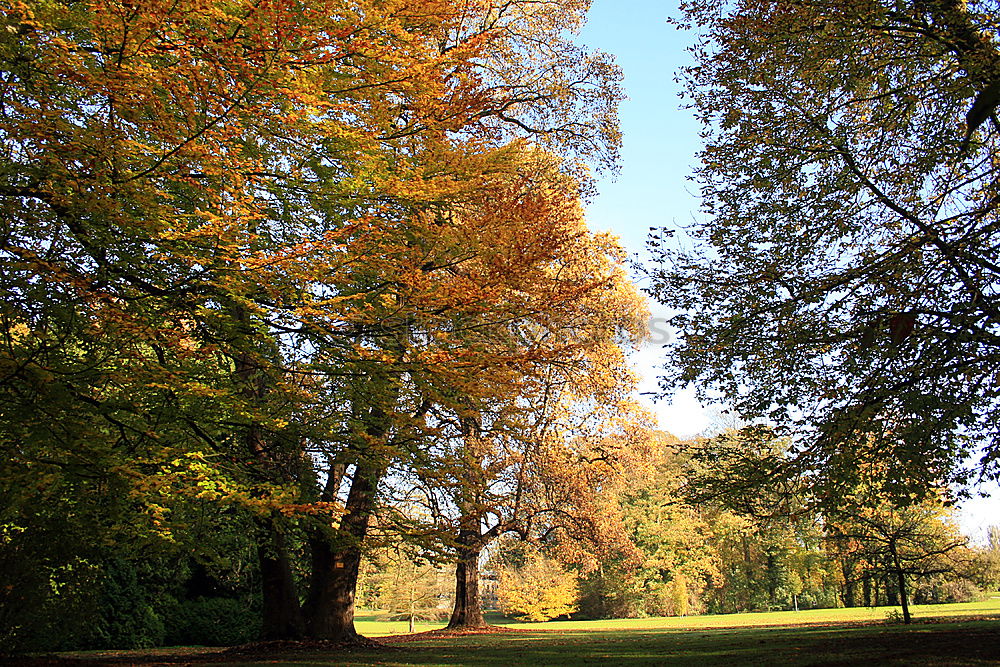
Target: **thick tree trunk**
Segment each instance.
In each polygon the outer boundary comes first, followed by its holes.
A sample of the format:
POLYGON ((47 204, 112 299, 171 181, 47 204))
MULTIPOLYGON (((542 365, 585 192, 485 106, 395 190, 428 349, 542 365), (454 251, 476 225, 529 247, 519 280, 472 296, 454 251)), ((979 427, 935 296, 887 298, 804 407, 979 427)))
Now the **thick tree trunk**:
MULTIPOLYGON (((303 636, 304 623, 284 536, 271 519, 262 519, 259 524, 257 546, 262 588, 262 625, 261 634, 263 639, 296 639, 303 636)), ((264 469, 270 462, 264 438, 259 428, 254 424, 248 430, 246 441, 251 453, 264 469)))
POLYGON ((311 538, 313 572, 309 598, 306 603, 307 633, 312 638, 346 642, 351 642, 360 639, 354 625, 354 606, 360 560, 360 548, 333 549, 330 538, 324 535, 311 538))
POLYGON ((374 506, 376 486, 384 470, 383 466, 362 461, 356 467, 343 517, 338 528, 331 531, 315 530, 309 540, 312 551, 312 576, 309 596, 305 609, 307 634, 313 638, 345 642, 356 641, 360 636, 354 627, 354 608, 362 545, 374 506))
POLYGON ((851 608, 857 606, 857 581, 855 577, 855 570, 853 561, 850 563, 845 560, 840 564, 844 582, 842 592, 842 601, 845 607, 851 608))
POLYGON ((451 629, 474 628, 481 628, 487 626, 482 614, 481 604, 479 592, 479 560, 481 548, 477 539, 474 543, 470 538, 469 544, 463 544, 460 548, 458 561, 456 565, 456 585, 454 609, 447 627, 451 629))
POLYGON ((843 590, 842 601, 845 607, 851 608, 856 606, 856 581, 849 580, 845 581, 843 590))
MULTIPOLYGON (((258 524, 257 547, 262 589, 262 621, 261 636, 265 639, 296 639, 303 636, 304 622, 284 537, 272 519, 261 519, 258 524)), ((259 423, 252 422, 247 425, 244 440, 247 452, 261 481, 272 482, 287 482, 295 479, 292 462, 299 452, 278 452, 259 423)), ((245 350, 234 353, 235 370, 234 377, 242 397, 251 405, 262 404, 269 391, 269 384, 260 362, 251 352, 245 350)), ((253 335, 247 310, 239 306, 231 305, 231 314, 239 324, 241 342, 245 343, 251 340, 253 335)))
POLYGON ((261 526, 258 553, 262 585, 262 627, 261 634, 263 639, 296 639, 303 636, 304 624, 290 564, 283 536, 268 522, 261 526))

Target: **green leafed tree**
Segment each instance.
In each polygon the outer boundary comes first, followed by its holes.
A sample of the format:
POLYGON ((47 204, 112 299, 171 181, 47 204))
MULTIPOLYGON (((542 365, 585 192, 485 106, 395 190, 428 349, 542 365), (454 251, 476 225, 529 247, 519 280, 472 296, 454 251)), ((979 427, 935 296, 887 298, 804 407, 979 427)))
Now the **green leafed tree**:
POLYGON ((654 235, 653 296, 681 313, 673 321, 684 334, 670 353, 663 390, 695 383, 706 393, 720 391, 746 418, 761 418, 803 434, 797 460, 822 473, 819 481, 848 477, 869 461, 891 461, 886 489, 898 498, 922 494, 934 481, 997 475, 1000 465, 998 418, 1000 339, 1000 266, 995 262, 1000 241, 997 91, 1000 87, 999 7, 995 0, 778 0, 748 3, 721 3, 695 0, 684 3, 684 24, 700 32, 695 65, 685 71, 689 100, 704 126, 705 143, 696 177, 704 203, 704 219, 692 229, 693 249, 685 249, 666 231, 654 235), (962 465, 985 442, 977 467, 962 465))

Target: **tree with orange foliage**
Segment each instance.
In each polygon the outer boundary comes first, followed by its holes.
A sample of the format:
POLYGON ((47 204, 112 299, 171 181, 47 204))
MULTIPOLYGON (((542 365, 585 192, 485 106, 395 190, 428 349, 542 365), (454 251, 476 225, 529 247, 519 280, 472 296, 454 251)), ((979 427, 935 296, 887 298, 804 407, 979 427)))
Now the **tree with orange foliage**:
MULTIPOLYGON (((378 434, 377 453, 340 459, 330 464, 336 472, 328 501, 347 467, 355 466, 350 488, 342 490, 350 510, 338 527, 355 532, 332 536, 348 549, 341 552, 346 567, 316 568, 333 582, 349 582, 360 558, 360 546, 380 480, 392 468, 393 477, 474 479, 481 463, 467 456, 472 446, 453 446, 482 438, 483 427, 503 437, 516 424, 525 439, 525 418, 531 418, 531 402, 542 397, 540 386, 553 396, 574 373, 597 382, 600 369, 608 399, 628 385, 620 348, 611 340, 622 331, 636 332, 641 325, 642 302, 624 279, 613 242, 590 234, 581 223, 574 180, 559 173, 557 161, 537 149, 526 149, 517 163, 518 172, 493 176, 475 198, 455 207, 434 224, 446 233, 459 235, 456 241, 441 239, 435 251, 449 253, 431 262, 423 258, 402 310, 409 314, 410 329, 395 338, 376 343, 383 353, 392 346, 400 356, 401 372, 393 381, 399 405, 408 407, 395 413, 408 420, 378 434)), ((459 578, 473 587, 478 579, 476 561, 484 543, 478 538, 456 549, 469 555, 459 559, 459 578)))
MULTIPOLYGON (((483 549, 495 538, 514 531, 526 537, 560 532, 599 541, 614 534, 614 489, 622 482, 624 470, 641 468, 648 461, 651 420, 629 399, 635 381, 627 366, 622 345, 641 336, 645 306, 621 270, 621 251, 612 239, 586 231, 572 191, 543 190, 526 180, 521 201, 536 199, 546 205, 531 216, 504 204, 514 198, 498 189, 479 211, 489 222, 489 229, 513 229, 513 221, 498 225, 495 221, 514 215, 525 221, 519 238, 499 239, 505 265, 491 269, 499 288, 503 280, 505 311, 492 310, 478 323, 463 321, 461 346, 469 349, 472 335, 482 361, 495 354, 502 364, 482 365, 462 375, 451 393, 431 396, 424 418, 428 434, 409 458, 402 458, 395 473, 398 484, 423 498, 424 514, 434 517, 456 562, 456 603, 449 627, 476 627, 484 624, 478 597, 479 561, 483 549)), ((410 504, 415 494, 409 491, 404 496, 410 504)))
MULTIPOLYGON (((5 407, 31 414, 32 423, 60 443, 53 452, 13 447, 17 425, 4 421, 4 451, 28 469, 63 464, 84 434, 67 435, 44 417, 49 397, 21 390, 57 369, 60 386, 106 430, 110 457, 82 462, 97 475, 142 453, 143 464, 130 479, 150 507, 152 496, 215 498, 256 516, 264 600, 264 636, 353 638, 352 606, 357 559, 381 476, 437 394, 460 391, 467 373, 531 357, 530 352, 481 349, 459 322, 541 310, 549 294, 519 269, 500 281, 497 272, 537 262, 523 243, 524 256, 504 257, 499 240, 513 240, 537 224, 536 242, 547 233, 529 198, 513 199, 503 229, 457 223, 460 209, 507 179, 523 178, 537 151, 515 141, 520 136, 564 157, 613 164, 617 142, 618 72, 604 55, 584 53, 566 39, 566 29, 578 27, 588 4, 580 0, 452 3, 354 0, 168 3, 156 0, 62 4, 4 1, 0 48, 5 74, 0 119, 0 206, 4 207, 2 309, 7 331, 32 331, 32 345, 4 359, 5 407), (314 560, 305 618, 299 606, 284 535, 300 522, 309 527, 314 560), (95 346, 100 351, 56 366, 54 352, 95 346)), ((552 169, 580 170, 569 161, 552 169)))

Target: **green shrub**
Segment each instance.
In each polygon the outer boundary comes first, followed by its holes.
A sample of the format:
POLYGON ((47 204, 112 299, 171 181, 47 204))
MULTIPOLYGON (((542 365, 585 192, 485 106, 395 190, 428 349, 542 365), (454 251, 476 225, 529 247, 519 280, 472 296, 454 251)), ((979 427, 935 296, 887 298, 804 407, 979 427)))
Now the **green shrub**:
POLYGON ((154 647, 162 644, 165 633, 164 623, 154 609, 148 590, 141 584, 134 563, 122 560, 112 560, 106 564, 102 589, 99 599, 99 610, 94 622, 92 634, 85 643, 88 648, 103 649, 130 649, 154 647))
POLYGON ((82 561, 70 562, 54 567, 45 561, 30 563, 15 563, 13 558, 0 558, 0 652, 45 651, 67 650, 78 648, 91 631, 97 608, 96 592, 98 585, 99 570, 82 561))
POLYGON ((246 643, 258 637, 261 624, 260 610, 248 599, 209 597, 189 600, 167 600, 160 609, 165 625, 165 644, 172 645, 230 646, 246 643))

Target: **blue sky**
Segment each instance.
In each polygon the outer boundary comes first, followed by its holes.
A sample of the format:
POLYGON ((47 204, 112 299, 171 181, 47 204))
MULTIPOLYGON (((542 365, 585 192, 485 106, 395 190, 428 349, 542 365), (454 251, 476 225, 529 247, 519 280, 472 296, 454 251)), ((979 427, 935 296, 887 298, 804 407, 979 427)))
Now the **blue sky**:
MULTIPOLYGON (((698 202, 688 176, 700 145, 699 126, 689 111, 681 109, 680 86, 674 79, 679 68, 691 61, 685 49, 693 36, 667 23, 668 14, 676 11, 670 3, 647 0, 595 0, 587 26, 578 40, 586 46, 614 54, 625 75, 624 85, 629 98, 622 106, 620 116, 624 135, 620 175, 615 179, 607 175, 598 181, 599 196, 588 206, 588 220, 591 228, 611 231, 620 236, 627 249, 641 261, 648 259, 645 244, 650 227, 676 228, 690 224, 698 213, 698 202)), ((661 401, 655 407, 662 427, 682 437, 694 435, 708 426, 708 417, 689 392, 683 392, 672 401, 661 401)), ((634 357, 645 379, 641 391, 655 391, 656 367, 662 364, 658 345, 650 344, 634 357)), ((654 317, 658 309, 653 305, 654 317)))
POLYGON ((596 0, 580 41, 590 47, 614 54, 625 75, 625 86, 629 98, 620 109, 624 135, 621 175, 616 182, 606 177, 600 181, 600 197, 588 208, 589 219, 595 228, 615 230, 632 252, 642 252, 649 228, 689 223, 698 205, 686 178, 699 145, 698 125, 688 111, 680 110, 679 86, 674 80, 676 70, 691 61, 685 50, 692 35, 667 24, 667 16, 672 10, 667 2, 644 0, 596 0))
MULTIPOLYGON (((621 120, 624 137, 621 172, 617 179, 602 177, 598 183, 599 196, 588 206, 588 222, 593 229, 612 231, 619 235, 627 249, 642 261, 646 260, 645 240, 651 227, 666 227, 678 231, 698 218, 699 205, 694 186, 688 179, 700 147, 699 128, 690 111, 681 109, 680 86, 674 79, 679 68, 692 62, 686 50, 694 36, 667 23, 667 18, 678 14, 674 0, 594 0, 587 26, 579 37, 580 44, 614 54, 625 75, 624 85, 629 98, 621 107, 621 120)), ((695 400, 690 390, 654 405, 661 427, 683 437, 693 435, 708 426, 710 415, 695 400)), ((974 539, 983 540, 986 526, 1000 523, 1000 489, 995 484, 988 486, 993 498, 969 500, 963 505, 960 520, 963 530, 974 539)), ((648 345, 633 358, 644 379, 641 391, 654 391, 657 366, 662 364, 658 345, 648 345)), ((654 316, 659 310, 652 304, 654 316)))

